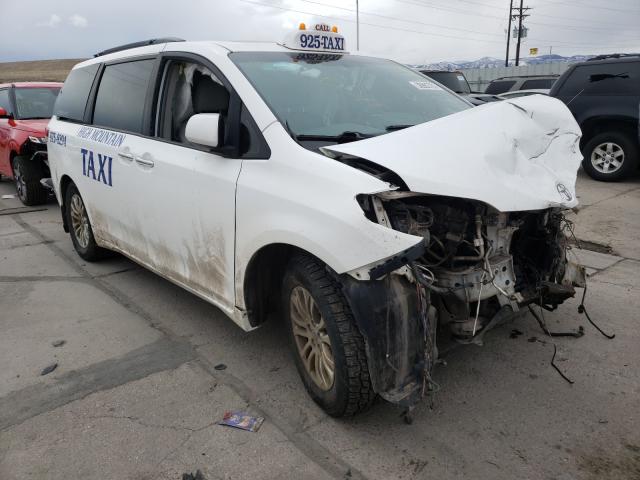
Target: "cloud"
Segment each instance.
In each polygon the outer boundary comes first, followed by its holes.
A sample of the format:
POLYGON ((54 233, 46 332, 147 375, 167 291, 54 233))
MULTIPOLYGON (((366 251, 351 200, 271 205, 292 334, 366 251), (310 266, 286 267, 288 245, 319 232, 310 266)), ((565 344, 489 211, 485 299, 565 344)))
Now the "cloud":
MULTIPOLYGON (((0 62, 54 58, 84 58, 111 46, 149 38, 173 36, 194 40, 280 41, 302 22, 309 24, 320 22, 336 25, 344 36, 349 49, 356 46, 356 28, 355 1, 335 0, 182 0, 175 2, 152 0, 109 0, 109 8, 104 8, 104 3, 84 0, 28 0, 31 11, 41 13, 35 21, 39 28, 33 29, 33 16, 24 15, 24 1, 0 1, 2 18, 11 18, 0 31, 0 62)), ((403 63, 418 64, 449 60, 472 60, 487 56, 501 58, 505 56, 508 0, 364 0, 360 3, 360 50, 371 54, 389 57, 403 63)), ((526 0, 531 9, 524 23, 530 30, 523 46, 525 57, 531 47, 540 48, 540 54, 551 51, 563 55, 640 51, 640 33, 637 27, 640 10, 640 0, 569 2, 554 0, 526 0)), ((510 57, 515 55, 515 41, 511 40, 510 57)))
POLYGON ((84 28, 88 26, 88 22, 86 18, 82 16, 77 14, 73 14, 68 19, 70 24, 75 27, 80 28, 84 28))
POLYGON ((59 15, 55 14, 51 14, 48 20, 44 22, 40 22, 36 24, 37 26, 44 27, 54 28, 58 26, 62 20, 62 19, 59 15))

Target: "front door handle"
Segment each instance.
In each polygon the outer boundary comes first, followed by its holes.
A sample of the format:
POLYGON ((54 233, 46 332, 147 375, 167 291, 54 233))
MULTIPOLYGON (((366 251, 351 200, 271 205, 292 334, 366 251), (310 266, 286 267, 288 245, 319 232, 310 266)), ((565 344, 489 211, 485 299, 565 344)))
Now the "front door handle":
POLYGON ((121 158, 130 161, 132 161, 134 158, 133 154, 123 152, 119 152, 118 155, 121 158))
POLYGON ((135 160, 139 165, 151 168, 154 167, 154 162, 151 160, 145 159, 141 157, 135 157, 135 160))

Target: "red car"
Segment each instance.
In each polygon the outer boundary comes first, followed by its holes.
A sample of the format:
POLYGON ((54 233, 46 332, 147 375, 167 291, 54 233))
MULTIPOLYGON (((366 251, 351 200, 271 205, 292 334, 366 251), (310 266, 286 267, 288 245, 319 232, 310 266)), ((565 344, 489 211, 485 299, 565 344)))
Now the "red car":
POLYGON ((49 190, 41 184, 41 180, 50 177, 47 156, 47 133, 46 128, 52 115, 54 103, 63 83, 41 82, 21 82, 9 84, 0 84, 0 175, 14 179, 19 198, 26 205, 36 205, 46 202, 49 190))

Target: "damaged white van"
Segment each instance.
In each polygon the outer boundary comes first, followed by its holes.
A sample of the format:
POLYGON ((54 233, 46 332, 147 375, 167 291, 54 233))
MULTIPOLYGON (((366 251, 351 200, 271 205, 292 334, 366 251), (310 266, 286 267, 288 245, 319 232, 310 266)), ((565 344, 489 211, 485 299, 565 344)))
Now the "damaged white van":
POLYGON ((554 309, 584 284, 583 269, 567 260, 564 211, 576 206, 575 181, 580 162, 578 125, 562 102, 547 97, 533 96, 475 107, 408 68, 393 61, 345 52, 344 38, 323 24, 297 31, 283 43, 186 42, 167 38, 112 49, 74 67, 66 80, 49 127, 49 159, 56 195, 75 249, 85 260, 97 260, 106 249, 117 251, 215 305, 246 331, 261 326, 272 312, 280 312, 288 324, 295 363, 312 398, 332 416, 352 415, 368 407, 376 395, 409 408, 431 390, 437 337, 451 336, 468 343, 530 303, 554 309))

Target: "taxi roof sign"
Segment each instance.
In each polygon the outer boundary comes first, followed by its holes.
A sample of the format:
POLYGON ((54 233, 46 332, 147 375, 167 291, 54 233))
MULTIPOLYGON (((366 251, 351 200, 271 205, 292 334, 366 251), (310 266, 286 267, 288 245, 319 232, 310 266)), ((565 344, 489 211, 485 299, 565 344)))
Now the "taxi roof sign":
POLYGON ((286 39, 282 44, 284 47, 295 50, 329 53, 346 53, 345 40, 343 36, 339 34, 336 26, 331 27, 326 24, 316 24, 308 29, 304 23, 300 23, 299 30, 295 31, 288 35, 286 39))

